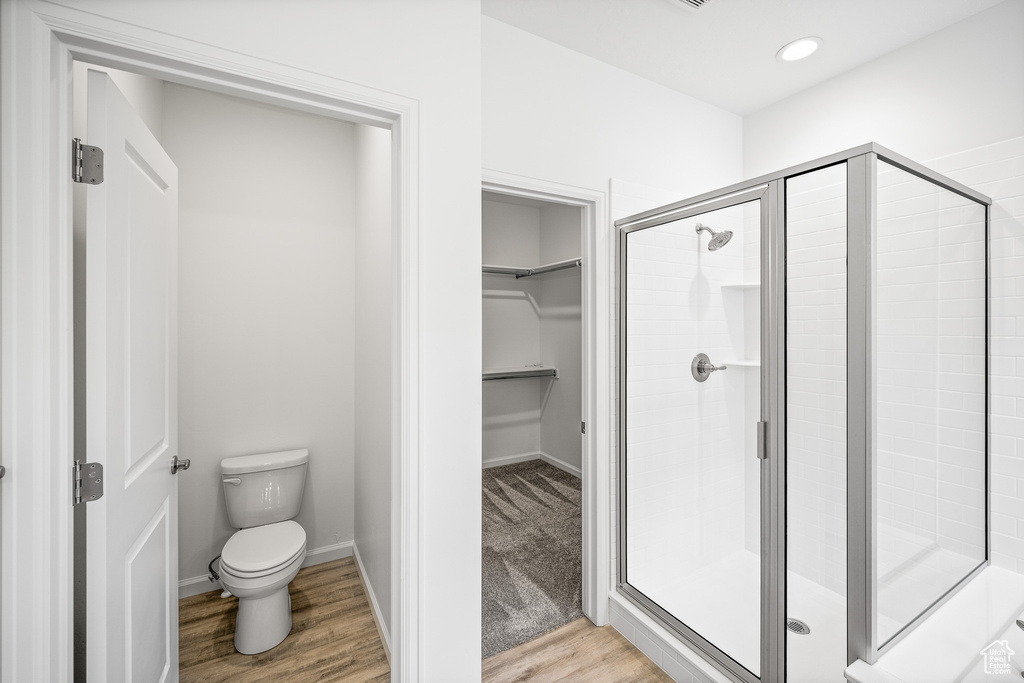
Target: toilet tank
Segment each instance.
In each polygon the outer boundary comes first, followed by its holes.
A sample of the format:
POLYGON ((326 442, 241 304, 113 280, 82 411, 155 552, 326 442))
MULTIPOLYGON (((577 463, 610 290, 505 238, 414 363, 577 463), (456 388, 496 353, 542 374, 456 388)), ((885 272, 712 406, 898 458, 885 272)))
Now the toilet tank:
POLYGON ((307 449, 285 451, 226 458, 221 461, 221 475, 229 521, 232 527, 240 529, 274 523, 294 518, 299 512, 303 495, 309 456, 307 449))

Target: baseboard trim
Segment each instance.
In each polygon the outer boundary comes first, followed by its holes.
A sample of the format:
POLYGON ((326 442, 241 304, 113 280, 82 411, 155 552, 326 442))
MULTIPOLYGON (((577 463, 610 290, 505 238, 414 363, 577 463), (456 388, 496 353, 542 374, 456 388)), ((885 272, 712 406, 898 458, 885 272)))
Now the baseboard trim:
POLYGON ((515 463, 538 459, 542 458, 540 452, 525 453, 482 460, 482 468, 485 469, 502 466, 515 463))
POLYGON ((539 459, 544 461, 578 478, 582 478, 582 473, 581 469, 542 451, 527 453, 482 460, 482 468, 486 469, 521 462, 539 459))
POLYGON ((201 594, 215 591, 219 592, 223 590, 218 581, 211 581, 207 575, 196 576, 178 581, 178 592, 179 600, 201 594))
POLYGON ((539 457, 546 462, 578 478, 582 478, 582 473, 581 469, 555 457, 543 452, 539 452, 539 457))
POLYGON ((306 557, 301 566, 307 567, 352 556, 354 547, 354 541, 347 541, 309 550, 307 550, 306 557))
MULTIPOLYGON (((303 568, 351 556, 353 555, 354 541, 348 541, 321 547, 307 551, 306 557, 301 566, 303 568)), ((207 574, 183 579, 178 581, 178 592, 179 600, 208 592, 219 592, 223 590, 219 582, 210 580, 207 574)))
POLYGON ((353 542, 352 546, 360 581, 367 596, 371 609, 371 613, 387 658, 390 666, 391 662, 391 645, 390 636, 384 625, 377 600, 371 586, 365 577, 365 569, 356 545, 353 542))

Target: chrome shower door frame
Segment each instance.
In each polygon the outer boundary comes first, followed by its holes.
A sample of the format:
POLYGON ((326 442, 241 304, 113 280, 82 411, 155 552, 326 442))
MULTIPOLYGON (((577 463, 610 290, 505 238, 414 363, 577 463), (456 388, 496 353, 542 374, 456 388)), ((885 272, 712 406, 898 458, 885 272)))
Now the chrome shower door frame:
POLYGON ((701 653, 725 673, 746 683, 754 683, 760 680, 782 681, 785 675, 785 458, 785 388, 784 384, 785 312, 783 295, 785 264, 783 179, 777 178, 770 181, 758 180, 626 218, 615 223, 619 233, 618 276, 619 280, 619 311, 618 361, 619 365, 618 552, 617 590, 643 611, 701 653), (722 650, 628 583, 626 569, 627 518, 626 463, 627 414, 626 407, 626 309, 628 302, 626 287, 627 238, 629 233, 753 201, 760 201, 761 298, 760 303, 761 320, 760 419, 767 429, 758 429, 764 440, 758 446, 759 454, 764 456, 760 463, 761 603, 761 644, 760 677, 755 676, 722 650))
POLYGON ((749 683, 759 679, 626 582, 626 318, 625 264, 628 233, 762 197, 761 254, 761 419, 767 425, 761 476, 761 681, 786 681, 786 397, 785 184, 788 179, 839 164, 847 165, 847 575, 847 663, 861 659, 871 664, 919 625, 991 563, 991 404, 990 361, 991 317, 990 246, 991 198, 876 143, 868 143, 678 202, 616 220, 619 235, 618 438, 618 592, 733 678, 749 683), (876 226, 875 187, 879 160, 985 206, 985 483, 985 559, 887 642, 881 643, 877 632, 876 506, 874 428, 871 418, 872 394, 871 248, 876 226))
POLYGON ((991 564, 991 391, 990 372, 991 306, 990 255, 991 198, 977 191, 879 145, 871 143, 842 154, 847 162, 848 259, 847 404, 847 660, 849 665, 859 659, 871 665, 908 635, 991 564), (877 544, 878 490, 875 473, 877 461, 876 426, 871 416, 876 394, 873 367, 876 352, 873 336, 874 315, 872 298, 875 293, 873 253, 878 231, 877 202, 878 162, 886 164, 984 206, 985 276, 985 408, 985 430, 984 461, 985 501, 984 560, 935 599, 931 604, 884 642, 879 633, 877 544))

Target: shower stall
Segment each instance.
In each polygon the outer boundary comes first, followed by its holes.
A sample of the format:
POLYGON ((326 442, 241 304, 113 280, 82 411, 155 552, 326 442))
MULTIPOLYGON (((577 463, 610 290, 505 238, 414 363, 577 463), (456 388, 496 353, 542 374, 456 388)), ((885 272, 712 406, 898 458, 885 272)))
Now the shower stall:
POLYGON ((745 681, 842 682, 844 668, 858 657, 872 664, 988 564, 988 197, 873 143, 619 220, 619 354, 618 591, 735 679, 745 681))

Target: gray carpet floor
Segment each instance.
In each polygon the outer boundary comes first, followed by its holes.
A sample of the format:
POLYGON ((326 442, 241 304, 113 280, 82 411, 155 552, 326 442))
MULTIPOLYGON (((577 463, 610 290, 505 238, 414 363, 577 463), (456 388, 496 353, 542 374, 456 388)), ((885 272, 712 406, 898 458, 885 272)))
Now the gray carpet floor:
POLYGON ((581 599, 581 481, 540 459, 483 470, 483 560, 482 657, 487 657, 520 644, 582 616, 581 599))

